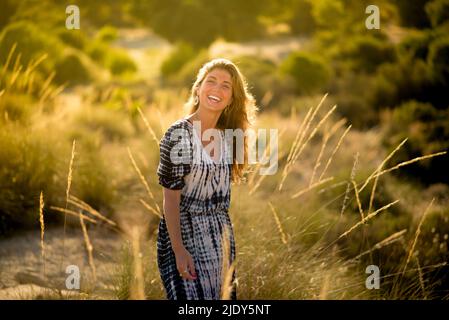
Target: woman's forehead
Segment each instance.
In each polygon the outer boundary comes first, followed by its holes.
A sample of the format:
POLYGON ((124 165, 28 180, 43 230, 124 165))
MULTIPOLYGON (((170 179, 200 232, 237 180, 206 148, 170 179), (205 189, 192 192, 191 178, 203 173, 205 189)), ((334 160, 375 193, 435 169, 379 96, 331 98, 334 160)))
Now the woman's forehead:
POLYGON ((206 76, 206 78, 213 78, 217 79, 231 82, 232 78, 231 74, 227 70, 219 68, 214 68, 216 69, 212 69, 206 76))

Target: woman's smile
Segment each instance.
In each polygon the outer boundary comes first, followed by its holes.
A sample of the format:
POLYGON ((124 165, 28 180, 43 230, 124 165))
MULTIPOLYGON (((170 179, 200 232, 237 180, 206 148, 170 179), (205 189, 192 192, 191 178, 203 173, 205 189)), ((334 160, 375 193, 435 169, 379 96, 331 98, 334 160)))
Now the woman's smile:
POLYGON ((220 69, 214 69, 208 74, 202 83, 198 91, 200 102, 203 106, 211 108, 221 111, 232 102, 232 96, 233 92, 231 75, 227 71, 220 69))

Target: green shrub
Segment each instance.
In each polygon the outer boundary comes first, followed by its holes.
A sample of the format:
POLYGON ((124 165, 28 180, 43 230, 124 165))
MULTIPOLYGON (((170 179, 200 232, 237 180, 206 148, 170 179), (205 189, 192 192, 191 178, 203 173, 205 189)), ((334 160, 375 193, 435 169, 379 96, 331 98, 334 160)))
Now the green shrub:
POLYGON ((72 189, 72 193, 96 209, 100 211, 110 218, 114 214, 113 209, 116 204, 117 198, 115 180, 115 173, 113 167, 109 165, 109 160, 100 154, 100 147, 98 138, 95 142, 95 134, 91 137, 84 136, 81 140, 77 141, 77 152, 78 156, 76 162, 73 173, 72 189))
POLYGON ((29 122, 32 111, 33 100, 31 96, 23 93, 19 94, 11 93, 13 94, 7 93, 0 98, 0 113, 2 121, 5 117, 6 118, 11 121, 17 121, 24 125, 28 124, 29 122))
POLYGON ((87 82, 91 80, 91 76, 88 69, 83 63, 80 58, 76 53, 68 53, 62 57, 61 61, 58 62, 55 67, 56 74, 55 79, 58 83, 66 83, 69 85, 74 85, 87 82))
MULTIPOLYGON (((76 131, 72 134, 71 138, 76 138, 77 134, 73 135, 76 132, 84 131, 91 134, 100 134, 101 141, 122 141, 127 138, 133 133, 132 128, 127 118, 123 116, 124 112, 98 107, 94 109, 92 108, 87 109, 80 113, 75 118, 74 127, 77 127, 76 131)), ((79 137, 84 138, 83 133, 79 137)), ((89 144, 94 143, 89 140, 89 144)))
POLYGON ((293 84, 290 77, 282 77, 279 73, 276 64, 268 60, 265 60, 255 56, 240 56, 232 59, 238 66, 247 80, 250 92, 254 95, 259 106, 264 109, 271 105, 278 105, 282 98, 288 95, 293 95, 295 91, 295 84, 293 84), (266 95, 270 95, 270 99, 266 101, 265 100, 266 95))
POLYGON ((61 28, 57 33, 58 36, 61 41, 70 46, 77 49, 82 50, 84 49, 88 40, 86 38, 85 34, 80 30, 69 30, 65 28, 61 28))
POLYGON ((445 37, 434 41, 430 46, 429 51, 428 62, 431 68, 433 74, 433 78, 438 81, 445 85, 449 85, 449 37, 445 37))
POLYGON ((96 36, 96 37, 99 41, 107 43, 115 41, 118 37, 118 33, 116 28, 112 26, 103 26, 98 32, 96 36))
MULTIPOLYGON (((446 151, 449 147, 449 110, 439 110, 430 104, 413 101, 409 101, 394 109, 387 118, 384 124, 385 128, 384 143, 390 151, 394 148, 405 138, 408 137, 408 141, 396 154, 390 166, 420 156, 441 151, 446 151)), ((448 156, 444 155, 410 165, 402 168, 398 172, 398 174, 405 173, 410 177, 414 177, 424 183, 444 182, 449 183, 448 176, 441 173, 446 171, 448 156)))
POLYGON ((173 75, 180 71, 184 65, 185 65, 196 56, 195 50, 190 44, 184 43, 179 43, 176 47, 170 54, 163 62, 161 66, 161 72, 164 77, 168 77, 173 75))
POLYGON ((312 15, 312 5, 307 1, 296 1, 292 3, 291 11, 291 16, 288 20, 288 24, 289 24, 293 33, 303 35, 305 34, 308 35, 312 34, 316 28, 316 23, 314 18, 312 15))
POLYGON ((394 47, 384 40, 380 40, 373 37, 358 37, 347 43, 347 45, 342 50, 342 58, 350 61, 352 65, 353 70, 356 71, 374 72, 379 65, 386 62, 394 62, 396 57, 394 47))
POLYGON ((427 31, 414 31, 409 34, 403 39, 399 45, 399 50, 402 55, 409 54, 416 59, 420 59, 426 61, 428 54, 429 50, 429 46, 433 39, 432 33, 427 31))
POLYGON ((87 48, 87 54, 95 61, 101 65, 105 66, 107 60, 108 52, 108 47, 105 43, 98 41, 93 41, 87 48))
MULTIPOLYGON (((0 134, 0 235, 8 234, 18 229, 39 226, 39 195, 42 190, 47 211, 50 205, 54 205, 62 194, 62 184, 58 184, 57 175, 57 150, 49 138, 41 134, 32 133, 15 125, 2 126, 0 134)), ((52 215, 46 215, 46 222, 54 222, 57 218, 52 215)))
POLYGON ((13 17, 17 11, 18 7, 18 2, 17 2, 13 0, 5 0, 3 1, 2 2, 2 6, 0 12, 0 30, 4 28, 9 22, 12 16, 13 17))
POLYGON ((302 52, 294 52, 284 60, 280 67, 282 73, 292 76, 296 82, 298 91, 303 94, 310 94, 324 88, 328 83, 330 76, 330 70, 326 64, 315 55, 302 52))
POLYGON ((449 1, 447 0, 436 0, 429 2, 425 5, 425 9, 427 16, 428 16, 433 27, 436 27, 448 21, 449 21, 449 1))
POLYGON ((328 28, 332 29, 337 27, 342 20, 344 13, 344 6, 341 0, 318 0, 316 1, 311 1, 312 9, 311 11, 314 19, 319 26, 328 28))
POLYGON ((177 74, 173 76, 171 80, 180 85, 190 87, 194 82, 196 78, 198 72, 203 65, 210 60, 208 51, 205 49, 203 49, 191 60, 186 63, 177 74))
POLYGON ((26 66, 33 58, 35 59, 41 56, 42 54, 46 53, 50 56, 40 64, 38 68, 43 69, 48 72, 53 70, 55 61, 60 57, 63 45, 56 37, 43 31, 37 26, 31 23, 22 21, 9 24, 0 34, 0 61, 6 61, 8 55, 14 43, 17 43, 16 52, 21 52, 21 63, 26 66))
POLYGON ((132 73, 138 70, 133 60, 128 56, 126 52, 124 52, 117 50, 109 51, 107 62, 107 66, 113 75, 120 75, 126 73, 132 73))
POLYGON ((372 92, 375 84, 373 77, 365 73, 360 73, 353 71, 348 71, 337 77, 332 80, 331 88, 335 89, 335 102, 338 106, 337 112, 349 120, 347 121, 352 124, 354 128, 363 129, 372 127, 378 124, 379 120, 379 116, 378 111, 374 108, 370 102, 372 92))
POLYGON ((383 63, 378 69, 374 86, 372 100, 372 105, 377 108, 392 107, 410 99, 414 99, 422 101, 427 101, 432 98, 429 94, 428 90, 431 85, 431 72, 426 62, 419 59, 413 59, 410 54, 399 58, 398 63, 383 63))
POLYGON ((106 43, 97 40, 91 43, 87 50, 88 55, 95 61, 104 67, 110 70, 113 75, 119 75, 130 72, 130 73, 135 72, 137 68, 133 60, 128 56, 126 52, 115 48, 109 47, 106 43))

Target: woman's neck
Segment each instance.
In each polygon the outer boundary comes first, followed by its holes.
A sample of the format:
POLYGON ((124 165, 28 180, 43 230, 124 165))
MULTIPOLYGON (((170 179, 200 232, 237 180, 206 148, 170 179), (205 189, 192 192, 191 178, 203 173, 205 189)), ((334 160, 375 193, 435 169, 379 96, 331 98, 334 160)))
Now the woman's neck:
POLYGON ((198 108, 190 117, 191 122, 192 121, 200 121, 201 123, 201 131, 203 132, 208 129, 212 128, 216 128, 216 126, 220 117, 221 113, 222 112, 213 112, 203 108, 198 108))

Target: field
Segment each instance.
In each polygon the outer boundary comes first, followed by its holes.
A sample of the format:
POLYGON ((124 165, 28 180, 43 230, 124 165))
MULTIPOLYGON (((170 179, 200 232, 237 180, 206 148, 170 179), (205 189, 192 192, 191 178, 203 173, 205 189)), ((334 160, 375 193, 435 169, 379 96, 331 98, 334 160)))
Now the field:
MULTIPOLYGON (((198 66, 207 59, 220 56, 232 59, 241 67, 261 107, 253 127, 279 130, 277 169, 275 175, 259 175, 263 163, 250 166, 243 182, 232 186, 230 216, 234 226, 237 252, 236 266, 238 299, 445 299, 449 297, 448 241, 449 225, 449 189, 445 173, 439 171, 447 160, 446 148, 447 122, 431 122, 425 107, 432 106, 421 101, 399 99, 400 93, 386 95, 388 83, 381 79, 379 96, 399 104, 397 109, 377 110, 361 98, 363 80, 367 89, 374 88, 374 76, 346 72, 329 85, 321 85, 320 74, 313 73, 303 84, 302 91, 295 91, 294 78, 273 70, 291 54, 307 52, 319 37, 287 35, 266 37, 255 41, 219 41, 198 51, 168 41, 149 29, 135 26, 94 28, 95 36, 80 34, 66 37, 72 44, 36 42, 36 47, 23 45, 18 34, 31 26, 3 27, 0 42, 0 299, 166 299, 158 271, 156 252, 157 229, 162 208, 162 189, 158 184, 156 170, 159 159, 159 141, 169 125, 186 114, 183 107, 198 66), (71 272, 67 266, 77 266, 80 276, 80 288, 70 289, 71 272), (369 265, 380 270, 380 288, 370 289, 371 282, 369 265), (409 125, 406 111, 414 109, 423 117, 409 125), (441 127, 441 140, 424 133, 441 127), (60 53, 51 53, 55 44, 61 45, 60 53), (8 40, 8 30, 16 37, 15 41, 8 40), (173 70, 179 58, 183 64, 173 70), (316 88, 309 87, 316 79, 316 88)), ((392 42, 414 32, 397 26, 399 36, 391 30, 392 42)), ((360 67, 361 62, 352 56, 350 69, 360 67)), ((404 80, 405 90, 419 87, 404 80)), ((447 108, 438 108, 433 114, 443 115, 447 108)), ((308 62, 317 70, 320 64, 312 59, 308 62)), ((404 62, 392 62, 390 68, 396 67, 404 62)), ((327 42, 325 32, 319 41, 327 42)))

